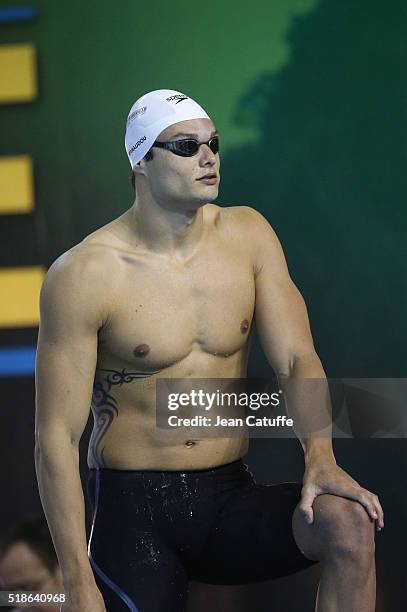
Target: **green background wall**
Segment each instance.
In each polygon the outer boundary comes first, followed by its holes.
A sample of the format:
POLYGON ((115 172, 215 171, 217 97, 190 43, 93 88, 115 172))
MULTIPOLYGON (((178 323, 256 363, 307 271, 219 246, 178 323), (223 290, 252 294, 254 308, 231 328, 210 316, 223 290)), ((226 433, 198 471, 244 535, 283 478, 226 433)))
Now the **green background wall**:
POLYGON ((250 204, 265 214, 281 238, 293 277, 306 297, 317 347, 331 376, 405 376, 406 312, 406 173, 407 107, 406 103, 407 15, 403 1, 347 0, 222 1, 209 4, 157 0, 151 3, 123 0, 118 2, 73 0, 67 4, 38 0, 39 17, 33 22, 1 28, 1 42, 35 42, 38 47, 40 94, 36 103, 0 108, 0 154, 29 153, 34 157, 37 211, 32 215, 8 218, 0 248, 1 265, 49 264, 59 254, 131 205, 130 170, 122 143, 125 117, 134 99, 151 88, 178 88, 199 100, 215 120, 223 138, 221 204, 250 204))
MULTIPOLYGON (((50 264, 59 254, 133 204, 129 167, 123 146, 124 122, 132 102, 147 90, 164 87, 180 89, 198 100, 212 116, 222 136, 222 183, 219 204, 250 204, 267 216, 283 243, 291 272, 307 301, 316 346, 329 376, 406 377, 407 231, 406 195, 407 95, 407 7, 402 0, 279 0, 199 2, 79 1, 62 2, 35 0, 40 14, 33 22, 0 27, 1 42, 35 42, 38 51, 40 96, 35 103, 0 107, 0 155, 29 153, 35 163, 36 213, 0 218, 0 265, 50 264)), ((402 440, 336 441, 338 462, 366 487, 378 492, 390 519, 378 544, 378 611, 405 610, 406 448, 402 440)), ((4 380, 0 398, 5 407, 0 433, 4 450, 10 445, 1 476, 13 502, 2 505, 2 525, 33 508, 40 509, 32 458, 33 422, 33 381, 4 380), (18 466, 9 469, 18 454, 18 466)), ((273 441, 272 445, 257 441, 250 459, 261 482, 302 479, 302 457, 296 441, 273 441)), ((317 576, 307 574, 256 587, 257 611, 269 611, 270 597, 276 612, 288 612, 287 601, 297 593, 304 610, 312 609, 317 576)), ((257 374, 268 370, 256 343, 250 367, 257 374)), ((14 343, 14 330, 9 330, 7 344, 14 343)))

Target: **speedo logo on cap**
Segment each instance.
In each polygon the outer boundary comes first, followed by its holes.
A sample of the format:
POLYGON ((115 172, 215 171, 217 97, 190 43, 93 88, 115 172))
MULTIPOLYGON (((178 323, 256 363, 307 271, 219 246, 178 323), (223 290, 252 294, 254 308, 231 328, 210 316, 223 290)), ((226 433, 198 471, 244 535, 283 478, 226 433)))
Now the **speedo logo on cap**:
POLYGON ((135 143, 128 151, 128 155, 131 155, 145 140, 146 142, 146 137, 145 135, 135 143))
POLYGON ((177 94, 170 97, 166 98, 166 101, 169 102, 176 100, 176 104, 177 104, 182 101, 188 99, 188 97, 184 95, 180 94, 177 94))
POLYGON ((132 112, 128 117, 127 121, 127 125, 131 123, 132 120, 136 118, 136 117, 145 113, 147 108, 148 107, 144 106, 132 112))

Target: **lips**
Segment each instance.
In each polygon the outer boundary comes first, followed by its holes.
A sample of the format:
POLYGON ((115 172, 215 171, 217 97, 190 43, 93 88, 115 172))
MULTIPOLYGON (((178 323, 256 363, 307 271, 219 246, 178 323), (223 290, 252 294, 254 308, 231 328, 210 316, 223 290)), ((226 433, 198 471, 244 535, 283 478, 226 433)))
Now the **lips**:
POLYGON ((214 173, 209 173, 211 174, 204 175, 204 176, 197 179, 198 180, 215 180, 217 179, 217 175, 214 173))

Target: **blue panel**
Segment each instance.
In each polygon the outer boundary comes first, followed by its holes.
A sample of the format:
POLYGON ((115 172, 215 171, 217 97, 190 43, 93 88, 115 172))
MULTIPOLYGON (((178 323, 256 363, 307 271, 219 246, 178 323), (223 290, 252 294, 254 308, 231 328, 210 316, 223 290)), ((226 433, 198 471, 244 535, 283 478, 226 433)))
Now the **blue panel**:
POLYGON ((0 377, 23 376, 34 374, 36 349, 34 346, 24 346, 20 347, 4 348, 0 349, 0 377))
POLYGON ((19 6, 15 7, 4 7, 0 8, 0 23, 10 23, 20 21, 27 21, 33 19, 37 14, 37 9, 33 7, 27 6, 19 6))

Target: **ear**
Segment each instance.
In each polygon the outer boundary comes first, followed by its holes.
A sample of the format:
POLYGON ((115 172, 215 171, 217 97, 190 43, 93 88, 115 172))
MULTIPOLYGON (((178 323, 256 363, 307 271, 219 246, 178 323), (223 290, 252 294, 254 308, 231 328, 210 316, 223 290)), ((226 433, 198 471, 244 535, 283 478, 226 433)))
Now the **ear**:
POLYGON ((138 162, 133 168, 133 172, 137 174, 138 175, 145 175, 146 173, 146 162, 144 158, 138 162))

